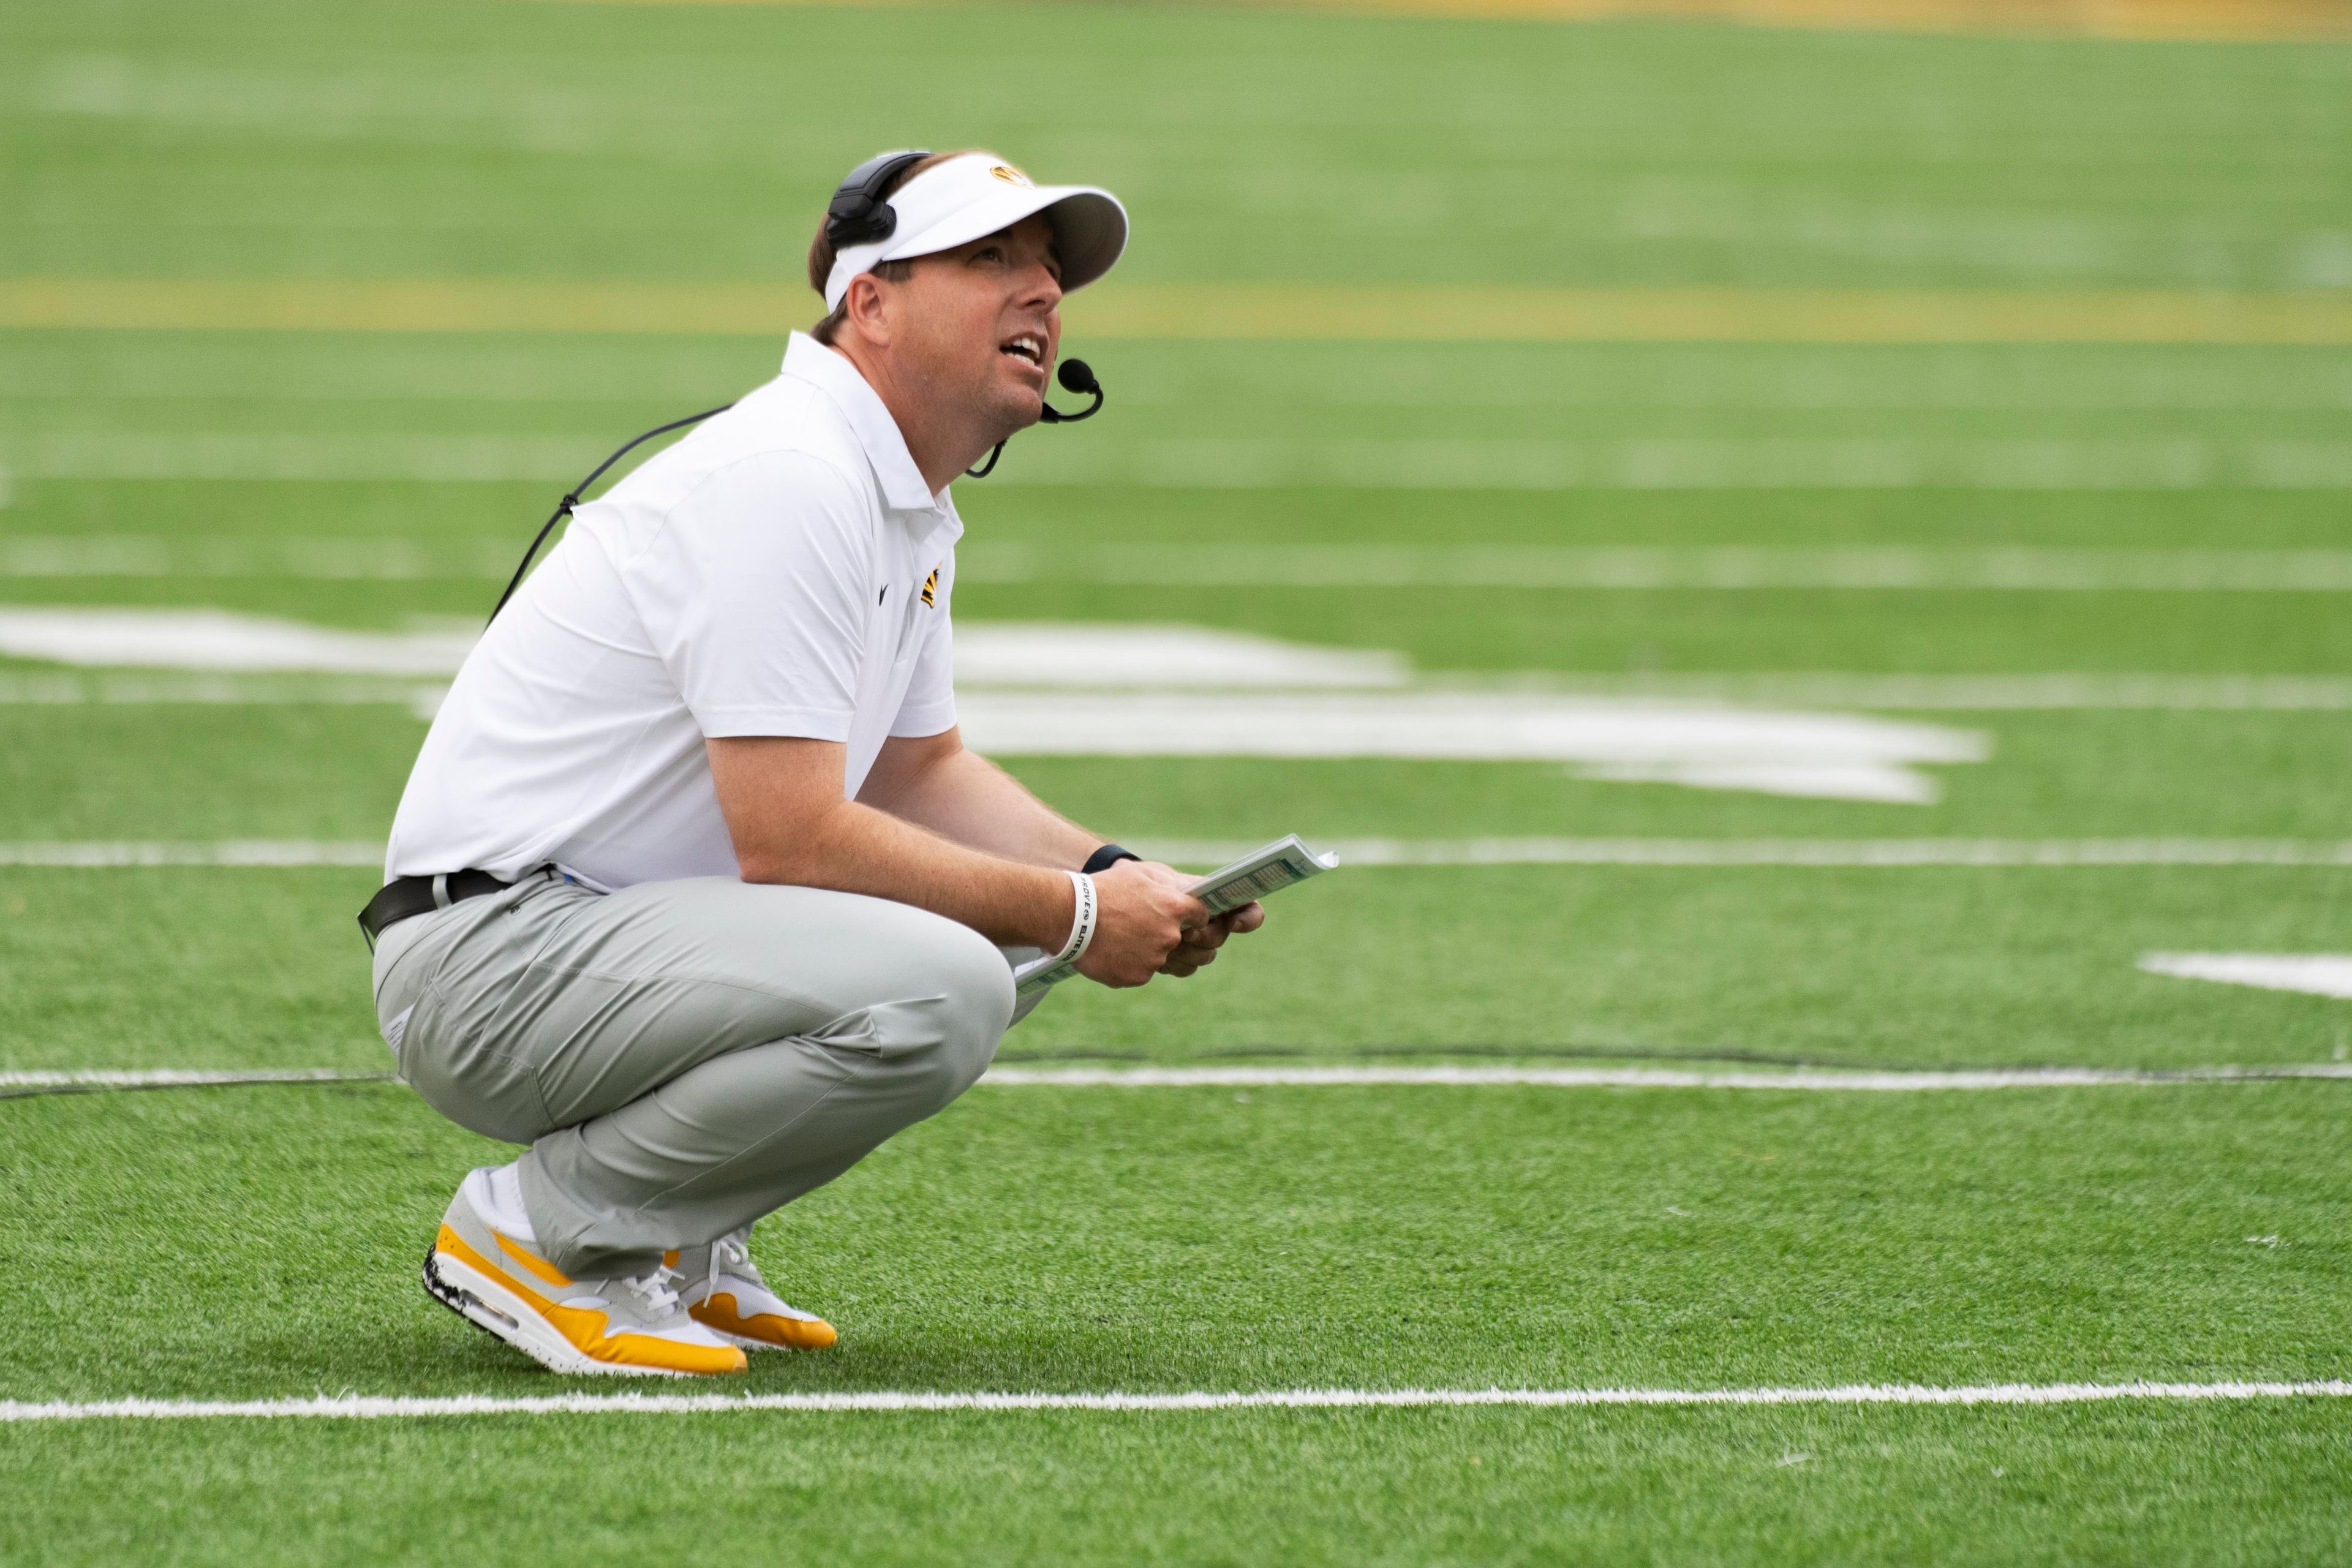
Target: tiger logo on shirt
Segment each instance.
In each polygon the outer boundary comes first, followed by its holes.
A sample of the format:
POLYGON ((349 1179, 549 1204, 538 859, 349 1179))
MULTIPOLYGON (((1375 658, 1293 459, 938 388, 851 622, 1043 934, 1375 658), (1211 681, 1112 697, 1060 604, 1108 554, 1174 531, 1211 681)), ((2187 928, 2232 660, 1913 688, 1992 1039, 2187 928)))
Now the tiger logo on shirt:
POLYGON ((939 575, 939 568, 933 567, 920 591, 920 603, 927 607, 936 607, 936 591, 939 575))

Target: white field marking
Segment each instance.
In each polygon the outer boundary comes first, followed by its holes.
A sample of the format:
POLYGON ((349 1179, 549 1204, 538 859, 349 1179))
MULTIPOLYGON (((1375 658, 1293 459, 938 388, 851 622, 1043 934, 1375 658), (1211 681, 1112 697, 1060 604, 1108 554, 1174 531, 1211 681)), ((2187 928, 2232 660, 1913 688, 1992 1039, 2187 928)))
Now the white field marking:
POLYGON ((281 577, 331 581, 406 581, 473 578, 503 580, 510 574, 521 545, 448 544, 415 539, 347 539, 326 536, 257 536, 236 539, 109 534, 93 536, 21 535, 0 540, 0 577, 32 579, 103 577, 188 579, 281 577))
POLYGON ((2138 960, 2138 969, 2152 973, 2352 1000, 2352 954, 2299 954, 2150 952, 2138 960))
POLYGON ((26 1069, 0 1070, 0 1088, 42 1088, 134 1089, 247 1084, 379 1081, 392 1075, 325 1068, 276 1069, 26 1069))
MULTIPOLYGON (((0 704, 399 702, 429 716, 446 689, 397 679, 453 669, 469 645, 471 627, 390 634, 345 632, 225 612, 44 607, 0 610, 0 652, 99 667, 139 665, 202 672, 195 679, 159 676, 0 675, 0 704)), ((2352 711, 2352 679, 2326 677, 2097 675, 1916 676, 1725 672, 1664 675, 1529 674, 1481 680, 1454 679, 1424 700, 1450 704, 1460 693, 1521 705, 1534 700, 1694 703, 1795 703, 1849 709, 1974 710, 2105 709, 2352 711)), ((1410 662, 1395 651, 1318 647, 1203 626, 1140 624, 970 621, 958 627, 957 678, 964 688, 1230 689, 1400 689, 1413 679, 1410 662)))
MULTIPOLYGON (((1439 689, 1486 692, 1503 689, 1552 694, 1869 710, 1956 711, 2119 710, 2218 711, 2352 711, 2352 679, 2330 677, 2052 674, 1964 676, 1878 676, 1825 672, 1739 672, 1618 675, 1561 672, 1487 679, 1440 678, 1439 689)), ((446 693, 446 684, 394 677, 216 672, 199 674, 0 674, 0 706, 113 704, 388 704, 408 707, 428 720, 446 693)), ((1388 686, 1388 655, 1373 650, 1332 650, 1327 679, 1297 684, 1388 686)), ((971 689, 994 680, 997 673, 982 662, 989 622, 958 627, 958 679, 971 689)), ((1215 668, 1217 683, 1228 687, 1256 684, 1221 661, 1215 668)))
MULTIPOLYGON (((471 628, 387 635, 345 633, 220 611, 44 608, 0 612, 0 650, 96 666, 142 664, 206 671, 200 682, 152 677, 0 676, 0 703, 156 702, 395 702, 430 709, 442 688, 350 679, 331 684, 292 678, 371 666, 366 676, 388 678, 453 666, 471 628)), ((2096 709, 2352 710, 2352 679, 2315 676, 2096 674, 1916 675, 1737 671, 1642 675, 1532 672, 1487 678, 1443 677, 1445 690, 1476 694, 1809 705, 1846 709, 1982 710, 2096 709)), ((1400 652, 1308 645, 1206 626, 1127 623, 970 621, 958 625, 957 679, 964 688, 1296 689, 1399 689, 1414 679, 1412 665, 1400 652)), ((9 545, 0 542, 0 575, 7 573, 9 545)))
MULTIPOLYGON (((1979 1091, 2030 1089, 2230 1085, 2309 1079, 2352 1079, 2352 1062, 2213 1066, 2171 1069, 2107 1068, 2075 1067, 1928 1070, 1814 1069, 1714 1070, 1639 1068, 1385 1067, 1052 1068, 992 1066, 978 1082, 993 1087, 1149 1089, 1330 1087, 1632 1089, 1836 1092, 1979 1091)), ((391 1075, 331 1069, 27 1069, 0 1070, 0 1088, 152 1088, 263 1083, 379 1081, 391 1075)))
MULTIPOLYGON (((1053 581, 1118 585, 1766 591, 1797 589, 1978 591, 2352 593, 2352 550, 2111 549, 2024 546, 1686 546, 1152 544, 1042 545, 977 541, 960 548, 958 573, 964 581, 1006 584, 1053 581)), ((506 578, 520 546, 305 536, 211 540, 113 534, 100 536, 24 536, 0 541, 0 578, 281 576, 337 581, 506 578)))
POLYGON ((1485 680, 1446 676, 1444 683, 1475 690, 1498 687, 1580 694, 1777 704, 1842 709, 1968 711, 2095 710, 2254 711, 2352 711, 2352 679, 2326 676, 2185 675, 2076 673, 1953 675, 1880 675, 1838 672, 1745 671, 1614 674, 1562 671, 1485 680))
POLYGON ((2160 437, 1895 437, 1833 436, 1774 438, 1639 436, 1621 439, 1431 437, 1394 439, 1239 437, 1189 438, 1127 437, 1097 445, 1038 443, 1005 469, 1008 482, 1249 489, 1313 487, 1341 489, 1685 490, 1810 489, 1869 491, 1931 488, 2073 491, 2304 489, 2337 489, 2352 485, 2352 443, 2327 439, 2160 437))
POLYGON ((17 440, 3 451, 12 473, 27 479, 186 479, 265 481, 569 482, 589 470, 604 450, 604 437, 434 435, 419 433, 341 434, 278 432, 60 432, 17 440))
MULTIPOLYGON (((1074 308, 1080 339, 1549 342, 1765 342, 1792 344, 2254 343, 2322 345, 2352 342, 2352 312, 2324 230, 2281 258, 2294 289, 1851 289, 1248 282, 1111 283, 1074 308)), ((551 278, 132 279, 47 276, 0 280, 0 324, 16 329, 562 333, 782 337, 803 314, 770 280, 582 281, 551 278)), ((1960 220, 1912 208, 1830 208, 1778 199, 1748 210, 1706 182, 1679 181, 1650 191, 1633 221, 1647 232, 1689 231, 1695 218, 1706 238, 1734 244, 1801 232, 1809 246, 1833 233, 1884 258, 1892 216, 1904 258, 1970 257, 2015 268, 2020 254, 2049 245, 2050 225, 1960 220)), ((88 56, 97 68, 68 75, 58 100, 69 112, 172 114, 179 82, 206 81, 194 95, 205 122, 252 124, 272 106, 297 134, 340 136, 364 112, 370 139, 401 135, 400 116, 354 110, 354 104, 387 104, 380 88, 320 78, 298 90, 218 76, 124 72, 120 61, 88 56)), ((563 114, 545 97, 529 106, 522 145, 583 153, 597 145, 709 149, 721 120, 616 117, 602 100, 582 97, 563 114)), ((436 145, 457 132, 477 144, 510 132, 458 104, 404 104, 436 145)), ((2085 239, 2137 256, 2148 247, 2144 227, 2074 224, 2061 243, 2069 267, 2080 268, 2085 239)), ((1337 183, 1321 195, 1329 212, 1358 205, 1357 191, 1337 183)), ((2220 245, 2240 237, 2229 228, 2191 226, 2166 237, 2211 234, 2220 245)))
MULTIPOLYGON (((2237 489, 2341 489, 2352 486, 2352 442, 2300 438, 2105 437, 2010 438, 1839 437, 1769 438, 1653 436, 1594 440, 1433 437, 1395 440, 1300 437, 1124 438, 1096 445, 1036 443, 999 478, 1007 484, 1143 486, 1186 489, 1819 489, 1870 490, 1922 488, 2070 490, 2237 489)), ((466 482, 572 480, 595 462, 604 437, 377 433, 84 431, 26 437, 0 450, 10 470, 26 479, 466 482)))
MULTIPOLYGON (((960 634, 959 667, 971 669, 958 710, 964 735, 979 751, 1006 755, 1252 757, 1548 762, 1570 764, 1584 778, 1909 805, 1932 804, 1940 786, 1919 764, 1980 763, 1990 752, 1981 733, 1848 714, 1773 710, 1640 698, 1574 697, 1530 691, 1358 691, 1331 687, 1392 686, 1409 678, 1410 666, 1392 652, 1323 648, 1201 627, 1123 624, 975 623, 960 634)), ((0 607, 0 653, 90 666, 137 666, 215 672, 310 672, 392 676, 454 673, 478 637, 474 628, 385 633, 343 631, 222 611, 0 607)))
POLYGON ((338 630, 302 623, 213 610, 62 608, 12 606, 0 609, 0 654, 84 666, 140 667, 209 671, 305 672, 380 675, 447 675, 455 672, 479 634, 472 628, 384 633, 338 630))
MULTIPOLYGON (((1564 427, 1582 410, 1680 423, 1705 413, 1746 414, 1760 406, 1812 416, 1883 417, 1894 410, 2007 418, 2086 413, 2148 416, 2222 412, 2301 416, 2352 411, 2352 369, 2337 355, 2215 357, 2200 353, 2092 356, 2015 347, 1882 354, 1828 345, 1799 345, 1727 359, 1712 350, 1654 352, 1628 345, 1580 356, 1592 372, 1567 379, 1527 371, 1544 356, 1505 344, 1463 350, 1411 347, 1370 357, 1316 346, 1253 365, 1253 390, 1264 405, 1317 405, 1349 423, 1368 409, 1488 418, 1525 409, 1564 427)), ((87 338, 16 338, 0 367, 0 400, 54 406, 66 397, 102 402, 126 411, 115 428, 136 426, 137 410, 207 397, 318 411, 338 404, 531 404, 572 409, 573 433, 593 432, 609 451, 638 408, 705 406, 695 400, 735 384, 736 369, 660 342, 380 340, 362 346, 331 338, 181 342, 172 358, 93 355, 87 338), (625 380, 627 406, 600 388, 625 380), (598 384, 586 374, 591 366, 619 373, 598 384)), ((1181 371, 1155 385, 1122 386, 1123 407, 1170 407, 1190 396, 1181 371)), ((2339 289, 2352 285, 2352 238, 2342 245, 2339 289)), ((1198 363, 1223 364, 1230 355, 1213 353, 1198 363)))
POLYGON ((1798 1069, 1712 1071, 1683 1068, 1464 1067, 1130 1068, 1127 1068, 992 1067, 978 1082, 999 1087, 1127 1088, 1518 1087, 1572 1089, 1622 1088, 1855 1092, 1976 1091, 2029 1089, 2237 1084, 2294 1079, 2352 1079, 2352 1062, 2195 1068, 2172 1070, 2069 1067, 1935 1070, 1798 1069))
POLYGON ((2196 592, 2352 593, 2352 550, 2077 549, 2029 546, 1970 547, 1595 546, 1493 545, 1425 546, 1367 543, 1339 545, 1118 543, 1051 547, 981 542, 959 551, 958 574, 963 581, 998 583, 1063 581, 1103 585, 1759 591, 1815 589, 1920 591, 2196 592))
POLYGON ((1990 740, 1980 733, 1853 715, 1769 710, 1636 699, 1582 698, 1512 692, 1256 693, 1020 691, 981 689, 959 694, 959 718, 965 739, 982 752, 1012 756, 1229 757, 1550 762, 1570 764, 1581 777, 1908 805, 1933 803, 1940 786, 1916 765, 1979 763, 1990 753, 1990 740))
POLYGON ((179 674, 0 674, 0 705, 216 704, 297 705, 301 704, 390 704, 406 706, 429 718, 447 693, 446 682, 390 677, 332 677, 297 672, 266 673, 215 672, 179 674))
POLYGON ((768 1411, 811 1413, 982 1411, 1186 1412, 1261 1408, 1309 1409, 1473 1407, 1891 1405, 2049 1405, 2137 1401, 2237 1401, 2352 1397, 2352 1381, 2241 1382, 2010 1384, 1956 1386, 1892 1384, 1704 1389, 1637 1388, 1316 1389, 1120 1393, 867 1392, 751 1394, 568 1394, 541 1396, 346 1396, 219 1401, 129 1398, 101 1401, 0 1401, 0 1423, 105 1419, 307 1418, 377 1419, 509 1415, 688 1415, 768 1411))
MULTIPOLYGON (((1853 840, 1781 838, 1773 839, 1495 837, 1457 839, 1318 838, 1317 845, 1348 866, 1611 866, 1705 868, 1752 867, 1893 868, 1915 868, 2294 867, 2352 867, 2352 840, 2153 838, 2065 839, 1891 838, 1853 840)), ((1214 867, 1234 860, 1257 846, 1242 841, 1137 838, 1134 847, 1171 865, 1214 867)))
MULTIPOLYGON (((1850 840, 1807 839, 1483 838, 1449 840, 1318 839, 1346 865, 1357 867, 1456 867, 1571 866, 1670 868, 2087 868, 2147 867, 2352 868, 2352 841, 2194 839, 2009 840, 1935 838, 1850 840)), ((248 839, 212 841, 0 841, 0 866, 72 868, 205 867, 381 867, 385 847, 370 840, 248 839)), ((1138 839, 1133 847, 1171 865, 1210 868, 1234 860, 1258 845, 1237 840, 1138 839)))
POLYGON ((1237 688, 1398 688, 1412 680, 1412 664, 1399 652, 1319 647, 1207 626, 1145 623, 997 622, 960 620, 955 628, 955 679, 960 688, 1074 688, 1181 689, 1237 688))
MULTIPOLYGON (((1412 679, 1411 662, 1395 652, 1315 646, 1213 627, 1169 624, 970 621, 957 626, 956 671, 960 684, 974 687, 1217 689, 1233 688, 1395 688, 1412 679)), ((354 632, 216 610, 0 606, 0 653, 84 666, 156 668, 224 673, 292 672, 398 677, 455 672, 479 634, 472 626, 397 633, 354 632)))
POLYGON ((213 841, 0 841, 0 866, 79 868, 182 867, 383 867, 386 847, 380 842, 293 839, 239 839, 213 841))

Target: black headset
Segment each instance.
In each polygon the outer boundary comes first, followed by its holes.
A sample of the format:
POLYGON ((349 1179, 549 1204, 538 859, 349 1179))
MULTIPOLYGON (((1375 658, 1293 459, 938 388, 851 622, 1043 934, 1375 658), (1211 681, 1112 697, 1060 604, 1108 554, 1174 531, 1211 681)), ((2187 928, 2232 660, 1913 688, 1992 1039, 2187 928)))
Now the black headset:
POLYGON ((825 233, 835 250, 887 238, 897 228, 897 213, 882 196, 898 173, 931 155, 928 150, 908 150, 879 154, 859 164, 843 180, 828 205, 825 233))
MULTIPOLYGON (((897 230, 897 213, 883 196, 900 172, 932 155, 928 150, 906 150, 879 154, 857 165, 841 183, 828 205, 825 233, 836 250, 888 238, 897 230)), ((1068 414, 1045 404, 1041 410, 1041 422, 1048 424, 1076 423, 1098 412, 1106 398, 1098 380, 1085 361, 1073 359, 1062 362, 1057 379, 1064 389, 1083 395, 1092 395, 1093 402, 1083 410, 1068 414)), ((966 471, 970 478, 988 477, 1001 457, 1005 443, 1000 442, 982 464, 966 471)))
MULTIPOLYGON (((836 250, 887 238, 895 232, 898 217, 883 195, 898 173, 931 155, 923 149, 881 153, 860 163, 841 182, 828 205, 824 233, 836 250)), ((655 437, 697 424, 733 406, 732 402, 647 430, 618 447, 566 494, 536 535, 488 618, 493 622, 520 587, 536 553, 554 528, 575 510, 583 492, 629 451, 655 437)), ((1052 424, 1077 423, 1099 412, 1106 399, 1100 383, 1085 361, 1071 358, 1061 363, 1057 378, 1063 389, 1093 398, 1091 405, 1077 412, 1063 412, 1047 404, 1041 408, 1041 423, 1052 424)), ((987 477, 1001 458, 1005 443, 999 442, 983 464, 966 471, 971 478, 987 477)))

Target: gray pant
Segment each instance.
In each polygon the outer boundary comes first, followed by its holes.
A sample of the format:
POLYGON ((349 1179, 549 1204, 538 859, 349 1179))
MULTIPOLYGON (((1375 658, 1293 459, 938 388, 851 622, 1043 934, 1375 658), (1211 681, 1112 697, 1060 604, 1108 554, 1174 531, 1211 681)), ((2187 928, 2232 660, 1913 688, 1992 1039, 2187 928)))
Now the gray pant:
POLYGON ((522 1195, 543 1251, 564 1270, 593 1277, 635 1266, 651 1253, 712 1241, 835 1178, 889 1136, 950 1104, 982 1073, 1013 1013, 1006 954, 971 929, 910 906, 850 894, 709 879, 644 884, 606 896, 541 873, 508 890, 401 921, 383 933, 373 962, 376 1009, 404 1079, 443 1116, 488 1137, 532 1145, 520 1163, 522 1195))

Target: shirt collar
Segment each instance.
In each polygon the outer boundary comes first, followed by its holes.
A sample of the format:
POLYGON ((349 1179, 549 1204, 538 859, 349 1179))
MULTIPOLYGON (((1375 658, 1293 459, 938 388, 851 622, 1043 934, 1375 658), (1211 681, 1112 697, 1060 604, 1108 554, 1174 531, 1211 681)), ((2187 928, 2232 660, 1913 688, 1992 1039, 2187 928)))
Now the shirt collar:
POLYGON ((943 490, 934 496, 922 477, 888 408, 848 358, 797 331, 791 335, 782 367, 782 374, 810 383, 826 394, 843 414, 876 472, 886 504, 892 510, 953 513, 943 490))

